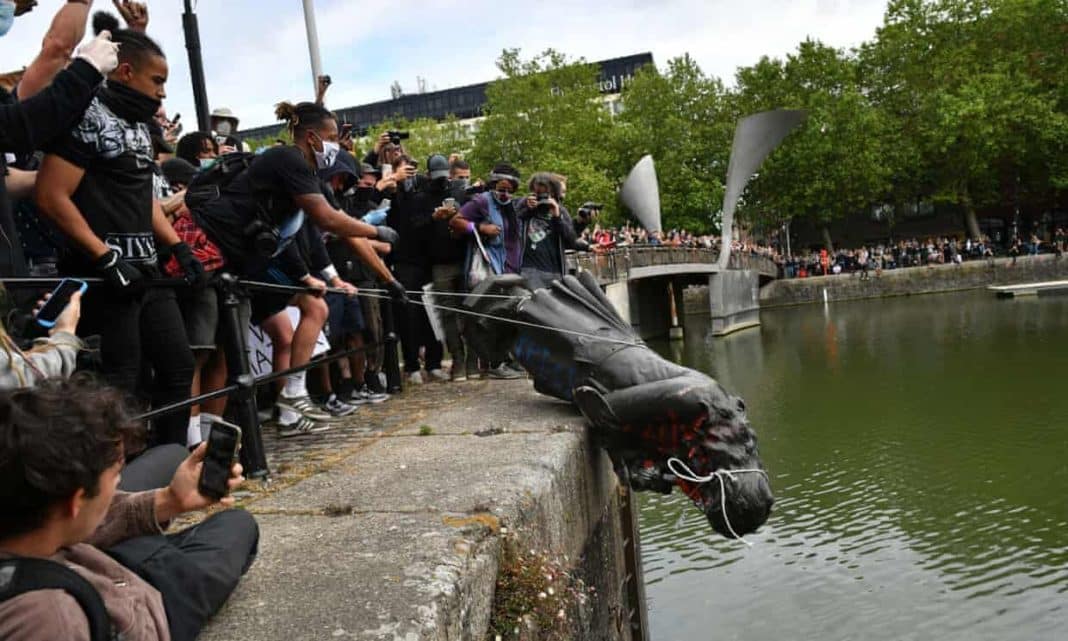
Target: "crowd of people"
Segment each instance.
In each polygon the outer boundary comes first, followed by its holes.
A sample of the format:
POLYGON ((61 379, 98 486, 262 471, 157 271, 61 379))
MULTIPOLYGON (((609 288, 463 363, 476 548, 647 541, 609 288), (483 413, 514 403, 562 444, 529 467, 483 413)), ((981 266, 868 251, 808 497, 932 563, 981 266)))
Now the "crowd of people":
MULTIPOLYGON (((484 178, 472 180, 470 165, 448 149, 420 160, 406 153, 406 132, 386 132, 362 155, 347 128, 325 105, 326 80, 313 100, 278 103, 276 113, 292 140, 254 151, 238 137, 239 116, 227 108, 212 111, 211 130, 183 134, 180 116, 166 113, 167 55, 150 33, 148 8, 140 1, 112 0, 123 21, 104 11, 90 15, 93 0, 72 0, 59 7, 37 56, 12 91, 0 93, 0 143, 5 180, 0 183, 0 276, 79 280, 89 286, 73 296, 47 332, 32 320, 49 296, 8 288, 6 297, 31 318, 0 332, 0 639, 97 639, 101 622, 127 639, 191 639, 225 600, 255 556, 257 527, 247 512, 219 511, 192 530, 163 535, 174 516, 233 500, 206 496, 198 483, 213 429, 222 430, 226 417, 248 426, 247 407, 233 397, 203 398, 233 381, 247 354, 247 327, 258 326, 270 339, 277 386, 253 422, 288 438, 320 433, 364 406, 391 398, 384 370, 398 334, 406 385, 482 377, 512 379, 526 375, 514 361, 485 362, 469 349, 471 328, 451 309, 432 319, 423 303, 426 288, 441 296, 463 293, 491 274, 521 274, 532 287, 544 286, 566 273, 566 251, 601 250, 578 234, 596 218, 597 203, 583 205, 574 221, 565 204, 567 177, 545 171, 527 177, 503 160, 484 178), (323 333, 336 357, 316 366, 313 354, 323 333), (159 409, 147 426, 129 408, 159 409), (95 36, 76 49, 90 24, 95 36)), ((37 3, 0 0, 0 36, 37 3)), ((239 463, 229 469, 231 489, 243 481, 239 463)))

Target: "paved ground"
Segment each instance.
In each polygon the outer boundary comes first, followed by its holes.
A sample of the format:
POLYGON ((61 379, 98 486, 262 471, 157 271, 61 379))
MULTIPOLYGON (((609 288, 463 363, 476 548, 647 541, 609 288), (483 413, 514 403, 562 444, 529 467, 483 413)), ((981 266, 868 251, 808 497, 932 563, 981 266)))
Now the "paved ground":
POLYGON ((584 506, 607 502, 615 483, 606 457, 590 448, 581 418, 571 406, 534 393, 530 381, 481 381, 424 385, 378 406, 366 406, 328 433, 279 441, 270 428, 264 434, 274 480, 267 486, 252 482, 241 502, 261 524, 261 552, 256 564, 201 639, 215 641, 243 638, 266 640, 338 639, 435 640, 481 638, 488 618, 496 578, 501 527, 530 529, 529 541, 577 556, 593 528, 584 506))

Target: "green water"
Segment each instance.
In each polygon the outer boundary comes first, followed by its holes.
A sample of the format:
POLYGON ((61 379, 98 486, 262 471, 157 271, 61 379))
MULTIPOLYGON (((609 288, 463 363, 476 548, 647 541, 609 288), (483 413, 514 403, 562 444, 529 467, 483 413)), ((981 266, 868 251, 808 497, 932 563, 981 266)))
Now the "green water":
POLYGON ((1068 639, 1068 297, 1009 301, 976 292, 803 307, 761 313, 762 327, 721 339, 701 339, 702 327, 688 327, 686 344, 657 344, 665 356, 711 374, 745 399, 778 500, 773 515, 748 546, 715 537, 702 516, 679 496, 642 495, 641 528, 652 637, 657 641, 836 639, 974 641, 1068 639))

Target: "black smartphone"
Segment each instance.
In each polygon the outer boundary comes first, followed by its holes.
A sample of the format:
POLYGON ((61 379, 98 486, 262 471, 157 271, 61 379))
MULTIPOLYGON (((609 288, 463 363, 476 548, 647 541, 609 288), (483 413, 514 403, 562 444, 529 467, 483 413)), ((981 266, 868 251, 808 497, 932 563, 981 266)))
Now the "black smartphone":
POLYGON ((61 281, 59 285, 53 290, 49 299, 37 313, 36 317, 37 323, 46 328, 54 327, 57 319, 68 305, 72 296, 76 293, 84 293, 89 285, 83 281, 69 278, 61 281))
POLYGON ((230 472, 240 447, 242 433, 240 427, 224 421, 213 421, 208 436, 208 444, 198 485, 199 492, 206 497, 216 500, 221 499, 229 493, 228 484, 230 477, 230 472))
POLYGON ((177 125, 181 118, 181 114, 180 113, 176 113, 174 117, 171 121, 171 125, 177 125))

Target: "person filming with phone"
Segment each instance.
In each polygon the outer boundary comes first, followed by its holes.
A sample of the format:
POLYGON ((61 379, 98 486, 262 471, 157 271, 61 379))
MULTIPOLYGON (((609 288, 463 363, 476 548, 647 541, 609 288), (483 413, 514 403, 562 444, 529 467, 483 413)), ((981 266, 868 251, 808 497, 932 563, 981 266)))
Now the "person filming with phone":
POLYGON ((118 389, 104 387, 82 375, 69 380, 51 379, 34 388, 0 392, 0 639, 8 641, 93 641, 116 638, 126 641, 192 641, 227 599, 255 558, 259 536, 257 522, 244 510, 224 510, 183 531, 165 534, 168 524, 181 515, 215 506, 232 507, 234 499, 227 495, 243 482, 241 465, 233 462, 240 434, 224 423, 213 427, 213 437, 184 459, 166 488, 135 493, 118 491, 126 451, 142 436, 142 427, 130 419, 118 389))

